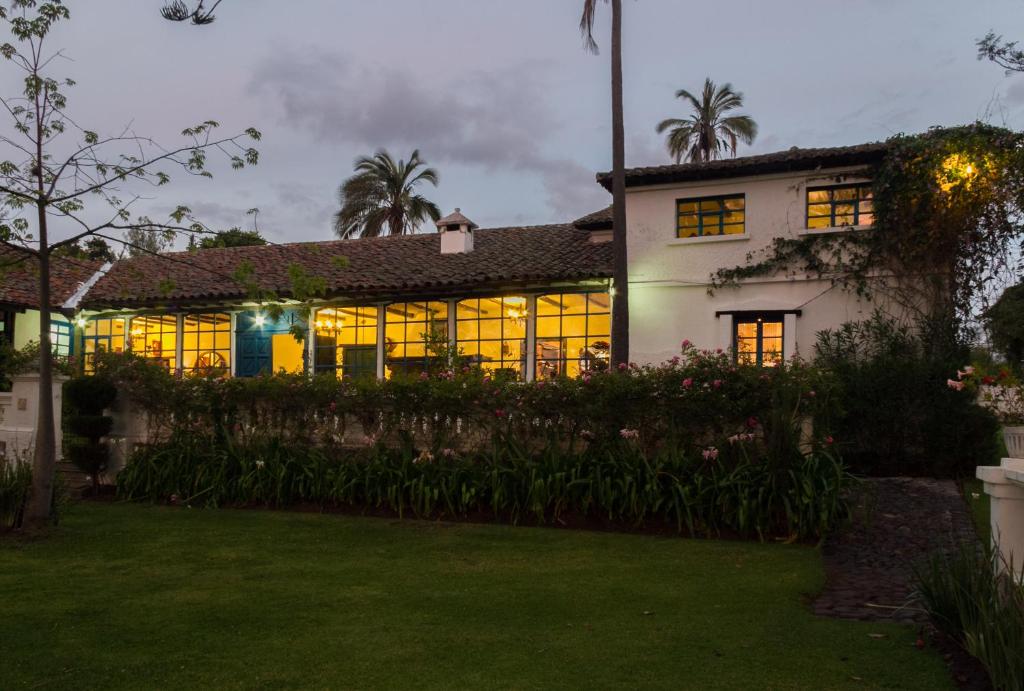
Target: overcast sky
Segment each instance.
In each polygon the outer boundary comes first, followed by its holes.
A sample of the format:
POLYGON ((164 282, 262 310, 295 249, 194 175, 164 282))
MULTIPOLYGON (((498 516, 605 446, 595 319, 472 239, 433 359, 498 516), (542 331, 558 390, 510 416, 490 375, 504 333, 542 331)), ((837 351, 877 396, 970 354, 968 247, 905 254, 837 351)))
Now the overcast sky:
MULTIPOLYGON (((70 92, 70 112, 82 126, 112 134, 130 122, 135 131, 173 146, 182 127, 212 117, 228 132, 252 125, 264 134, 259 166, 235 173, 218 164, 214 180, 180 180, 151 192, 142 208, 161 218, 178 203, 188 204, 205 222, 221 227, 248 224, 245 209, 259 207, 261 231, 276 242, 329 239, 338 184, 352 172, 353 159, 383 147, 404 158, 415 148, 441 173, 439 188, 422 190, 446 212, 457 206, 482 226, 561 222, 603 207, 611 199, 594 181, 594 172, 610 168, 609 55, 585 53, 577 29, 581 0, 290 0, 223 0, 215 24, 201 28, 160 19, 161 0, 69 0, 72 19, 51 38, 72 60, 56 70, 79 81, 70 92)), ((991 29, 1024 40, 1024 0, 735 0, 727 4, 670 0, 623 0, 627 161, 631 165, 667 163, 669 158, 653 127, 662 118, 684 114, 675 89, 699 90, 705 76, 735 85, 761 129, 756 143, 741 153, 758 153, 798 146, 846 145, 883 139, 893 134, 984 119, 1019 129, 1024 125, 1024 75, 1006 76, 997 66, 977 60, 974 41, 991 29)), ((609 9, 602 5, 597 33, 602 48, 608 49, 609 9)), ((0 86, 8 94, 18 86, 9 66, 0 65, 0 86)))

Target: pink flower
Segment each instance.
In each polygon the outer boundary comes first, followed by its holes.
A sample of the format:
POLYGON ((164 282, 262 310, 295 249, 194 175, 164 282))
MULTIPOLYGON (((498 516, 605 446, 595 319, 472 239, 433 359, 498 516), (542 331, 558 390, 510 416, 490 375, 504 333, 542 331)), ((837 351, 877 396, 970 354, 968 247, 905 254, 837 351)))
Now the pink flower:
POLYGON ((826 444, 833 444, 834 440, 834 438, 830 435, 826 436, 824 440, 826 444))
POLYGON ((965 383, 961 381, 949 379, 947 381, 947 386, 952 389, 959 391, 964 389, 965 383))
POLYGON ((680 362, 680 357, 678 356, 674 356, 670 361, 672 365, 678 365, 680 362))
POLYGON ((634 439, 634 440, 639 438, 639 430, 625 428, 620 430, 620 436, 624 439, 634 439))
POLYGON ((715 447, 708 447, 702 451, 702 457, 706 460, 716 460, 719 455, 719 450, 715 447))
POLYGON ((688 339, 684 339, 681 343, 681 348, 685 350, 689 348, 692 344, 690 340, 688 339))
POLYGON ((748 418, 746 423, 748 428, 755 429, 759 426, 759 422, 757 418, 753 416, 748 418))
POLYGON ((719 348, 718 347, 715 351, 715 353, 720 355, 723 353, 723 349, 719 348))
POLYGON ((625 371, 628 367, 627 363, 619 363, 618 368, 619 371, 625 371))
POLYGON ((336 403, 332 401, 329 405, 328 408, 331 413, 335 412, 337 407, 336 403))
POLYGON ((503 418, 506 416, 506 412, 502 409, 498 409, 494 411, 494 413, 497 418, 503 418))
POLYGON ((722 387, 723 381, 719 379, 715 379, 712 383, 713 388, 717 389, 722 387))
POLYGON ((686 389, 688 389, 692 387, 694 382, 692 378, 685 378, 682 382, 682 387, 686 389))
POLYGON ((444 448, 441 452, 443 456, 447 458, 453 458, 456 454, 455 450, 448 448, 444 448))
POLYGON ((582 430, 580 433, 580 437, 586 440, 593 440, 595 437, 594 433, 589 430, 582 430))

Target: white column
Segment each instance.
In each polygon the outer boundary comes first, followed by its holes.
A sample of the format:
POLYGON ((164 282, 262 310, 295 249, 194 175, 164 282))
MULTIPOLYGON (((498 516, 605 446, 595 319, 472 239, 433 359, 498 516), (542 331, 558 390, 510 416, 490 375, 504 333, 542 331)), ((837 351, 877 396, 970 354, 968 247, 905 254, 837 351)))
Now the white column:
POLYGON ((796 320, 798 316, 794 313, 788 313, 783 315, 783 358, 787 361, 791 360, 797 353, 798 349, 796 320))
POLYGON ((526 351, 524 380, 531 383, 535 379, 536 348, 535 344, 536 340, 536 315, 537 295, 529 295, 527 298, 527 318, 525 334, 525 345, 526 351))
POLYGON ((184 316, 181 312, 176 315, 176 330, 175 342, 176 344, 175 351, 176 371, 173 373, 180 376, 183 372, 183 328, 184 316))
POLYGON ((376 375, 379 381, 385 379, 386 335, 386 325, 387 303, 378 303, 378 310, 377 336, 376 351, 376 375))
POLYGON ((977 468, 976 476, 984 482, 984 490, 990 497, 991 543, 1001 558, 997 568, 1002 571, 1012 564, 1016 580, 1024 577, 1024 459, 1003 458, 1000 466, 983 466, 977 468))
POLYGON ((307 376, 311 377, 315 376, 315 356, 316 334, 316 314, 317 308, 311 307, 307 316, 306 358, 307 362, 307 376))
POLYGON ((236 337, 235 332, 237 324, 237 312, 230 312, 229 353, 229 374, 232 378, 236 376, 236 337))
MULTIPOLYGON (((729 352, 733 347, 734 320, 734 316, 730 314, 722 314, 718 316, 718 330, 716 347, 729 352)), ((682 338, 686 338, 686 334, 682 334, 682 338)))

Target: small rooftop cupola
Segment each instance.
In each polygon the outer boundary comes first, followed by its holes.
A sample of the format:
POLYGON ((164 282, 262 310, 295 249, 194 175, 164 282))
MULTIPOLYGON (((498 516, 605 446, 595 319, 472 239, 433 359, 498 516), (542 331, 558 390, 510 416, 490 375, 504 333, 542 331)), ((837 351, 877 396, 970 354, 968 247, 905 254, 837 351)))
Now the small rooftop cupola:
POLYGON ((441 254, 467 253, 472 251, 474 246, 473 235, 474 231, 478 226, 461 213, 460 209, 456 208, 453 213, 437 221, 437 226, 440 234, 441 248, 441 254))

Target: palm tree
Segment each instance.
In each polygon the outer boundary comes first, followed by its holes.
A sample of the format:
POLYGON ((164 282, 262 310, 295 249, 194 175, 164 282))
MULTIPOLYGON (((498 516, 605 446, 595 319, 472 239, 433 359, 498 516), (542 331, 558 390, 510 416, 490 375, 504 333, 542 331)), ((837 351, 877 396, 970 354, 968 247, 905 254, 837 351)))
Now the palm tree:
MULTIPOLYGON (((624 128, 622 62, 622 11, 621 0, 610 0, 612 12, 611 59, 612 103, 612 143, 613 147, 612 178, 613 210, 613 275, 611 361, 616 368, 629 362, 628 261, 626 236, 624 128)), ((594 23, 598 0, 584 0, 580 27, 587 49, 596 54, 597 44, 593 36, 594 23)))
POLYGON ((670 129, 666 143, 670 153, 679 164, 685 156, 690 162, 705 162, 722 157, 723 153, 728 152, 735 157, 738 140, 751 145, 757 134, 757 124, 749 115, 726 115, 731 111, 743 106, 743 94, 733 90, 730 82, 718 87, 707 77, 699 99, 685 89, 677 91, 676 97, 689 102, 694 111, 687 119, 669 118, 659 123, 656 130, 660 134, 670 129))
POLYGON ((407 162, 402 160, 395 161, 386 150, 380 150, 371 157, 362 157, 356 160, 354 175, 346 180, 339 188, 340 211, 335 214, 334 229, 339 238, 368 237, 414 233, 419 226, 429 218, 435 221, 441 216, 437 205, 414 191, 422 181, 437 186, 439 177, 436 170, 428 167, 420 157, 418 149, 414 151, 407 162))

